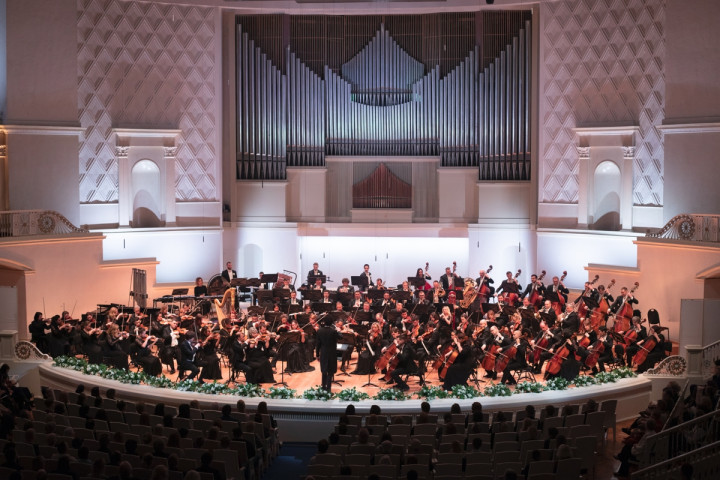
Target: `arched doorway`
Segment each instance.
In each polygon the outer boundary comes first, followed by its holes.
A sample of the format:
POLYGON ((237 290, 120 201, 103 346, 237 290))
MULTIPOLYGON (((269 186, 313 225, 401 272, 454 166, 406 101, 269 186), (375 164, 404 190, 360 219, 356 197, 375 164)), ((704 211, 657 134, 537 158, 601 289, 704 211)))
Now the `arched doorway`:
POLYGON ((132 182, 132 197, 133 201, 132 228, 154 228, 162 226, 161 215, 162 198, 161 189, 160 169, 156 163, 150 160, 145 159, 137 162, 132 168, 131 174, 132 182))
POLYGON ((595 169, 593 177, 593 181, 592 222, 590 228, 597 230, 619 231, 622 227, 620 216, 622 184, 622 177, 620 169, 617 164, 609 160, 606 160, 599 163, 595 169))

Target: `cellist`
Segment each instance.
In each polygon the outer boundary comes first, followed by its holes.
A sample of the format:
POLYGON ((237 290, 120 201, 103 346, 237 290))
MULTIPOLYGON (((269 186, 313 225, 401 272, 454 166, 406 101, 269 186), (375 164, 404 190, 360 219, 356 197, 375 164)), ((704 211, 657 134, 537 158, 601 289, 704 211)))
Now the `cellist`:
POLYGON ((558 305, 556 312, 561 312, 560 305, 561 305, 567 302, 569 291, 560 280, 558 276, 554 276, 552 279, 552 283, 546 289, 546 296, 547 300, 550 300, 552 306, 558 305))
POLYGON ((637 304, 638 300, 630 293, 627 287, 622 287, 620 293, 620 294, 610 307, 610 311, 612 314, 621 315, 625 306, 629 305, 631 308, 633 304, 637 304))
MULTIPOLYGON (((512 343, 510 339, 501 334, 497 326, 495 325, 490 327, 490 333, 491 335, 488 339, 488 343, 482 344, 481 349, 486 355, 495 355, 494 349, 491 347, 495 346, 501 349, 508 346, 512 343)), ((493 370, 489 370, 486 368, 485 378, 497 379, 497 372, 493 370)))
POLYGON ((566 305, 565 311, 559 318, 558 322, 559 326, 562 330, 564 335, 567 336, 572 335, 580 329, 580 319, 577 312, 575 310, 575 302, 568 302, 566 305))
POLYGON ((527 363, 526 356, 528 347, 528 343, 526 337, 530 335, 530 330, 515 329, 513 333, 513 341, 509 347, 501 348, 500 352, 506 351, 511 348, 515 348, 515 354, 504 369, 501 383, 511 385, 517 384, 517 382, 511 372, 527 367, 527 363))
POLYGON ((597 357, 595 361, 586 360, 586 365, 592 369, 592 374, 594 375, 601 371, 605 372, 605 362, 611 362, 613 358, 612 348, 613 344, 613 338, 609 334, 606 326, 603 325, 598 328, 599 333, 596 341, 590 348, 590 358, 597 357), (598 353, 601 344, 602 346, 602 351, 598 353))
MULTIPOLYGON (((653 324, 649 336, 641 342, 637 342, 638 349, 642 348, 645 352, 647 354, 645 360, 638 363, 636 372, 641 373, 645 372, 666 357, 672 348, 672 344, 666 341, 665 337, 660 333, 663 328, 653 324), (650 340, 652 339, 654 340, 651 349, 650 340)), ((640 356, 638 351, 637 355, 640 356)))
POLYGON ((621 332, 625 339, 625 343, 623 344, 617 343, 614 348, 614 351, 619 364, 624 367, 625 365, 632 366, 632 358, 639 349, 636 342, 640 342, 647 338, 647 330, 642 324, 640 317, 634 316, 632 319, 632 325, 631 329, 625 332, 621 332))
POLYGON ((540 333, 529 343, 533 350, 533 373, 537 374, 541 373, 543 363, 553 356, 554 350, 555 347, 560 345, 563 340, 558 330, 552 330, 545 320, 540 320, 540 333))
POLYGON ((474 367, 474 362, 471 345, 468 337, 463 333, 454 333, 453 338, 454 348, 457 353, 452 364, 448 367, 444 377, 443 389, 447 391, 451 390, 454 385, 466 385, 468 378, 472 372, 474 367))

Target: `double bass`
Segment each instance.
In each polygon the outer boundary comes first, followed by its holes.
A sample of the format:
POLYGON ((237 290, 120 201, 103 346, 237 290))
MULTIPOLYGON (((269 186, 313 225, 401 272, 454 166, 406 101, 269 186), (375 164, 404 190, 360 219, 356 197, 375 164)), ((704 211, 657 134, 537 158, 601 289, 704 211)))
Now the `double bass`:
MULTIPOLYGON (((614 331, 619 332, 626 331, 630 328, 633 315, 633 309, 631 304, 627 301, 625 302, 615 316, 615 322, 613 326, 614 331)), ((630 291, 628 295, 632 296, 639 286, 639 282, 635 282, 633 287, 630 291)))
MULTIPOLYGON (((558 290, 557 292, 558 302, 554 302, 552 306, 555 310, 557 316, 561 315, 565 308, 566 300, 562 293, 558 290)), ((563 270, 563 273, 559 280, 558 286, 562 285, 562 283, 566 277, 568 272, 563 270)))
POLYGON ((590 292, 588 292, 586 288, 583 293, 577 302, 576 307, 576 311, 579 317, 583 318, 587 317, 588 309, 582 297, 587 296, 592 292, 592 287, 599 279, 599 275, 595 275, 595 276, 591 282, 589 282, 590 292))
POLYGON ((541 286, 541 282, 546 274, 546 270, 542 270, 540 275, 537 279, 534 287, 530 295, 529 301, 532 306, 534 306, 536 311, 542 308, 543 299, 538 290, 541 286))
MULTIPOLYGON (((508 293, 506 296, 507 303, 512 306, 516 305, 518 298, 518 294, 514 293, 508 293)), ((522 272, 523 271, 519 268, 513 278, 516 282, 519 276, 522 272)))
MULTIPOLYGON (((610 306, 607 300, 604 295, 600 299, 599 306, 592 313, 590 319, 593 330, 598 331, 599 327, 606 323, 607 315, 610 306)), ((613 278, 604 291, 609 294, 609 291, 614 285, 616 281, 613 278)))

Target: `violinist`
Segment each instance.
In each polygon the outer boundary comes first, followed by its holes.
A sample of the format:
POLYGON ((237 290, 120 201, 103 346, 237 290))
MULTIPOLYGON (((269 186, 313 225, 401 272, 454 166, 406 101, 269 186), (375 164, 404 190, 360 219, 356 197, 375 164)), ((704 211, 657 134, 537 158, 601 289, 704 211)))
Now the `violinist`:
POLYGON ((29 331, 31 335, 31 340, 43 354, 48 354, 49 350, 48 343, 48 336, 51 332, 50 323, 51 319, 44 319, 42 312, 36 312, 32 321, 29 326, 29 331))
POLYGON ((241 331, 229 339, 231 340, 230 347, 230 357, 232 364, 232 368, 234 372, 243 371, 247 383, 256 383, 252 376, 252 370, 247 363, 247 355, 248 343, 243 332, 241 331))
POLYGON ((119 323, 119 310, 114 306, 109 309, 107 313, 107 317, 105 326, 106 330, 111 324, 115 324, 119 323))
POLYGON ((128 368, 128 357, 126 352, 121 346, 122 342, 128 339, 129 335, 127 332, 120 332, 118 325, 113 323, 113 324, 107 327, 104 340, 101 344, 103 351, 104 362, 115 368, 127 370, 128 368))
POLYGON ((127 320, 127 324, 130 332, 133 332, 140 328, 144 326, 147 327, 149 326, 149 322, 146 314, 142 313, 141 308, 138 304, 133 307, 133 312, 127 320))
POLYGON ((196 340, 196 336, 194 331, 188 331, 185 336, 185 340, 181 342, 178 349, 179 353, 178 368, 178 380, 182 380, 186 378, 189 380, 194 379, 200 372, 200 370, 196 364, 196 355, 198 350, 198 346, 196 340), (189 371, 191 373, 186 377, 184 373, 189 371))
POLYGON ((475 365, 470 338, 462 332, 453 333, 452 338, 454 349, 447 360, 452 359, 452 363, 447 368, 444 377, 443 389, 447 391, 451 390, 454 385, 467 385, 467 380, 474 369, 475 365))
POLYGON ((527 338, 530 334, 530 330, 524 330, 516 329, 513 333, 513 340, 510 346, 499 350, 500 353, 508 355, 510 351, 514 351, 514 355, 509 361, 503 372, 501 383, 511 385, 518 383, 513 376, 512 371, 521 370, 527 367, 527 355, 528 345, 527 338))
POLYGON ((380 357, 382 350, 383 336, 380 324, 377 322, 373 322, 368 333, 368 337, 365 341, 366 348, 359 354, 355 371, 351 373, 355 375, 370 375, 376 373, 375 364, 380 357))
POLYGON ((391 373, 392 382, 394 382, 396 388, 402 391, 410 390, 408 384, 404 381, 403 376, 417 372, 417 365, 415 361, 415 349, 408 343, 409 336, 402 334, 396 338, 398 347, 397 360, 397 365, 391 373))
POLYGON ((151 348, 158 341, 157 337, 149 335, 147 328, 141 327, 138 332, 135 341, 131 350, 131 357, 135 363, 142 367, 143 371, 148 375, 153 376, 157 376, 162 373, 162 366, 159 359, 152 354, 151 348))
POLYGON ((70 352, 70 346, 73 335, 73 328, 72 324, 66 322, 63 316, 56 315, 51 319, 50 328, 51 330, 48 336, 49 354, 54 358, 63 355, 68 355, 70 352))
POLYGON ((246 364, 250 367, 252 374, 252 383, 260 384, 265 383, 274 383, 273 369, 270 363, 269 358, 272 352, 269 347, 269 336, 266 330, 262 333, 264 326, 259 334, 248 341, 248 347, 246 351, 246 364))
POLYGON ((103 354, 99 339, 102 333, 102 329, 95 326, 92 313, 88 313, 85 320, 82 321, 80 327, 80 335, 82 343, 82 350, 87 357, 90 364, 101 364, 103 361, 103 354))
POLYGON ((342 319, 338 319, 335 323, 335 327, 337 332, 342 336, 340 343, 346 343, 349 347, 342 353, 341 362, 341 371, 344 372, 350 362, 352 354, 354 350, 354 339, 358 334, 353 330, 349 326, 345 325, 342 319), (347 341, 343 341, 343 337, 346 340, 351 337, 353 337, 352 343, 347 343, 347 341))
POLYGON ((275 332, 269 332, 267 323, 263 321, 258 324, 257 332, 254 338, 255 338, 258 344, 266 355, 264 356, 271 358, 271 371, 274 370, 277 360, 278 360, 276 347, 277 343, 276 339, 277 335, 275 332))
POLYGON ((387 288, 381 278, 378 278, 376 281, 375 285, 371 288, 373 288, 376 290, 386 290, 387 288))
MULTIPOLYGON (((286 362, 285 373, 298 373, 314 371, 314 367, 310 366, 306 356, 305 346, 306 338, 305 330, 300 329, 296 319, 290 323, 290 328, 285 335, 298 335, 298 341, 285 339, 286 362)), ((281 342, 284 340, 281 337, 281 342)))
POLYGON ((280 334, 288 332, 291 328, 288 315, 284 314, 280 316, 280 320, 281 320, 280 324, 276 329, 276 334, 280 334))
POLYGON ((456 326, 456 333, 461 333, 467 337, 473 334, 473 327, 470 323, 467 313, 464 313, 461 317, 460 323, 456 326))
POLYGON ((170 374, 175 374, 175 359, 178 358, 179 333, 177 330, 177 319, 171 318, 163 322, 161 330, 160 337, 162 340, 162 345, 159 349, 159 353, 158 353, 161 363, 170 367, 170 374))
POLYGON ((218 350, 220 347, 220 334, 218 330, 212 330, 210 326, 204 326, 200 329, 199 336, 200 343, 199 346, 198 355, 196 355, 196 365, 203 368, 200 375, 200 381, 209 380, 217 380, 222 379, 222 373, 220 365, 220 359, 218 355, 218 350))
POLYGON ((325 290, 324 285, 323 287, 322 279, 320 278, 316 278, 315 281, 315 283, 311 286, 312 290, 323 291, 325 290))
POLYGON ((488 338, 491 334, 488 328, 488 323, 486 319, 481 319, 478 324, 474 329, 472 333, 472 338, 477 345, 482 345, 488 343, 488 338))

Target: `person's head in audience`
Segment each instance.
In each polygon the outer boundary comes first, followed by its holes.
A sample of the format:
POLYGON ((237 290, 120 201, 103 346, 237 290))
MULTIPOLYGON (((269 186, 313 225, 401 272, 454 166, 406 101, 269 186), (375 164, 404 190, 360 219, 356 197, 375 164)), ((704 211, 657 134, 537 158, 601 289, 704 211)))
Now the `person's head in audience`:
POLYGON ((460 405, 457 403, 453 403, 451 406, 450 413, 453 414, 459 414, 463 413, 461 411, 460 405))
POLYGON ((335 445, 339 444, 339 434, 336 432, 332 432, 328 437, 329 444, 331 445, 335 445))
POLYGON ((165 455, 165 444, 163 440, 159 438, 156 438, 153 442, 152 447, 153 445, 153 455, 157 456, 161 456, 164 457, 165 455))
POLYGON ((152 430, 152 435, 157 436, 163 436, 164 434, 164 429, 162 424, 156 424, 152 427, 151 432, 152 430))
POLYGON ((145 403, 141 401, 140 401, 135 404, 136 410, 136 411, 138 414, 142 414, 145 410, 145 403))
POLYGON ((555 427, 550 427, 548 430, 548 438, 551 439, 556 439, 559 433, 558 429, 555 427))
POLYGON ((219 438, 219 429, 215 426, 214 426, 207 430, 207 438, 210 440, 218 440, 219 438))
POLYGON ((96 386, 91 389, 91 396, 96 397, 100 397, 100 388, 97 386, 96 386))
POLYGON ((390 440, 383 440, 378 446, 376 450, 376 456, 378 453, 383 454, 392 454, 393 446, 392 441, 390 440))
POLYGON ((128 461, 121 461, 118 467, 118 477, 122 480, 129 480, 133 478, 133 468, 128 461))
POLYGON ((109 455, 109 464, 115 466, 119 466, 119 465, 122 461, 122 454, 120 451, 114 450, 109 455))
POLYGON ((586 403, 584 407, 584 412, 586 413, 590 413, 598 411, 598 403, 593 399, 589 399, 586 403))
POLYGON ((231 418, 232 408, 232 406, 228 404, 224 404, 221 409, 222 416, 225 418, 231 418))
POLYGON ((347 415, 355 415, 356 410, 354 405, 353 404, 349 404, 346 406, 345 413, 347 415))
POLYGON ((186 403, 185 403, 178 405, 178 409, 177 416, 181 418, 185 418, 189 419, 190 417, 190 405, 186 403))
POLYGON ((443 422, 446 424, 452 423, 452 414, 449 412, 445 412, 443 415, 443 422))
POLYGON ((317 442, 317 449, 318 453, 322 454, 327 453, 329 447, 329 443, 326 439, 322 439, 317 442))
POLYGON ((61 403, 55 403, 54 406, 54 413, 57 415, 65 415, 66 411, 65 404, 61 403))
POLYGON ((379 405, 375 404, 373 404, 370 408, 369 413, 375 415, 380 415, 381 413, 381 409, 379 405))
POLYGON ((155 405, 154 411, 154 415, 156 415, 161 417, 165 416, 164 415, 165 406, 164 403, 160 402, 155 405))
POLYGON ((172 453, 168 455, 167 462, 168 469, 171 471, 179 471, 179 459, 177 454, 176 453, 172 453))
POLYGON ((257 412, 261 414, 268 414, 268 406, 266 402, 265 401, 261 401, 257 406, 257 412))
POLYGON ((152 453, 146 453, 142 456, 141 461, 141 467, 144 468, 148 469, 152 468, 154 458, 152 453))
POLYGON ((556 443, 556 447, 558 447, 567 443, 567 440, 564 434, 559 434, 555 437, 556 443))
POLYGON ((150 480, 168 480, 169 474, 168 467, 164 465, 160 464, 154 467, 151 474, 150 480))
POLYGON ((209 451, 205 451, 201 456, 200 461, 201 467, 210 467, 211 464, 213 460, 213 454, 209 451))
POLYGON ((452 454, 453 453, 461 453, 463 450, 463 448, 459 441, 455 440, 454 440, 451 445, 452 454))
POLYGON ((422 445, 419 439, 410 437, 412 438, 411 439, 408 446, 408 453, 411 453, 416 454, 421 453, 422 447, 422 445))
POLYGON ((149 432, 146 432, 141 435, 140 439, 142 444, 145 445, 151 445, 153 440, 153 433, 149 432))
POLYGON ((530 460, 528 461, 535 462, 540 461, 541 458, 541 454, 539 450, 537 449, 533 449, 532 453, 531 451, 530 460))
POLYGON ((572 457, 572 452, 569 445, 565 444, 560 444, 557 448, 555 455, 555 460, 560 460, 567 459, 572 457))
POLYGON ((556 409, 554 405, 548 404, 550 405, 546 405, 544 409, 546 419, 548 417, 554 417, 556 414, 556 409))
POLYGON ((80 384, 76 387, 75 392, 75 393, 79 394, 84 393, 85 388, 84 384, 80 384))
POLYGON ((363 444, 367 444, 369 439, 369 433, 367 429, 366 428, 362 428, 358 431, 357 435, 357 439, 358 443, 363 444))
POLYGON ((125 440, 125 436, 123 432, 117 431, 113 433, 112 441, 119 443, 123 443, 124 445, 125 440))
POLYGON ((246 413, 246 405, 244 401, 244 400, 241 399, 237 401, 236 405, 236 409, 238 413, 246 413))
POLYGON ((116 409, 121 412, 124 412, 126 408, 126 404, 125 401, 120 399, 116 401, 116 409))
POLYGON ((177 429, 178 433, 180 436, 180 438, 186 438, 188 437, 189 431, 186 427, 181 427, 177 429))
POLYGON ((527 405, 525 408, 525 418, 530 419, 535 419, 536 411, 535 407, 532 405, 527 405))
POLYGON ((472 441, 472 450, 475 452, 479 452, 482 448, 482 438, 480 437, 474 437, 472 441))
POLYGON ((427 414, 431 413, 430 412, 431 406, 429 402, 425 401, 423 401, 420 406, 421 412, 427 414))
POLYGON ((200 407, 199 401, 197 400, 191 400, 190 403, 190 408, 199 409, 200 407))
POLYGON ((386 431, 381 435, 380 440, 381 442, 386 441, 388 441, 392 443, 392 436, 390 432, 388 431, 386 431))
POLYGON ((381 456, 380 455, 379 461, 376 462, 376 464, 383 465, 392 465, 392 462, 389 456, 390 455, 385 454, 381 456))
POLYGON ((174 424, 172 415, 168 414, 163 415, 162 425, 165 427, 172 428, 174 424))
POLYGON ((107 399, 111 399, 111 400, 115 399, 116 395, 116 390, 113 388, 111 388, 106 391, 105 396, 107 399))
POLYGON ((125 453, 128 454, 135 455, 137 450, 137 441, 134 439, 127 439, 125 443, 125 453))

